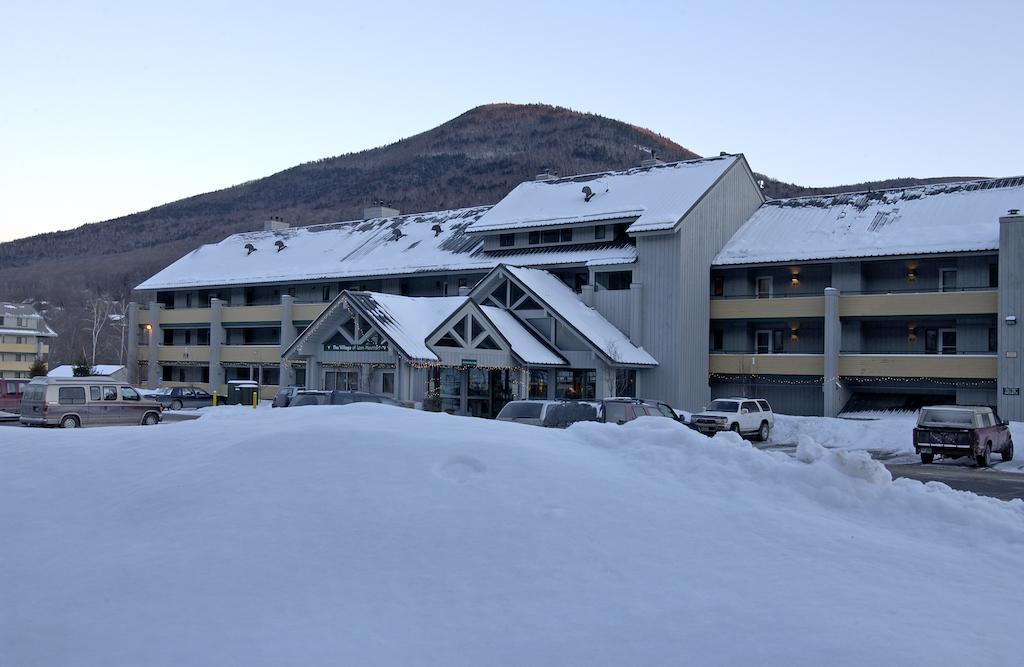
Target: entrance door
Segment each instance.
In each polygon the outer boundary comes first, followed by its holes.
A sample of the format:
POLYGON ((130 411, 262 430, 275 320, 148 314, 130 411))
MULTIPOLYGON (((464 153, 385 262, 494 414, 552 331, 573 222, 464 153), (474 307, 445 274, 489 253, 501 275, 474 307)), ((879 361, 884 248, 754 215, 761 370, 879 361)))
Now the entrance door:
POLYGON ((755 335, 755 350, 757 354, 770 354, 772 351, 772 331, 768 330, 758 330, 755 335))
POLYGON ((939 332, 939 350, 940 354, 957 354, 957 333, 955 329, 941 329, 939 332))

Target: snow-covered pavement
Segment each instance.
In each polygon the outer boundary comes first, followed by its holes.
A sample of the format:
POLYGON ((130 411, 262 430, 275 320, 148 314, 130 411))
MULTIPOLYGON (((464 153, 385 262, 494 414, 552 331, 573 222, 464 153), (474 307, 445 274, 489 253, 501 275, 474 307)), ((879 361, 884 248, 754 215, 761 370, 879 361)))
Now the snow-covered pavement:
POLYGON ((645 418, 623 426, 582 423, 564 431, 363 404, 278 410, 217 409, 194 421, 148 427, 57 430, 10 428, 0 431, 0 665, 545 664, 1018 664, 1020 645, 1015 633, 1024 586, 1012 563, 1024 547, 1024 501, 1004 502, 892 477, 864 452, 825 450, 809 435, 795 457, 755 448, 728 433, 708 439, 668 419, 645 418))
MULTIPOLYGON (((808 417, 777 415, 769 444, 797 445, 803 439, 809 439, 827 448, 855 451, 860 450, 868 451, 875 457, 890 463, 912 463, 921 461, 913 449, 913 431, 916 421, 917 413, 891 414, 879 413, 873 414, 863 413, 857 417, 843 418, 808 417)), ((1019 455, 1012 461, 1004 463, 998 453, 992 457, 991 468, 1003 472, 1024 472, 1024 457, 1019 455)), ((1024 422, 1011 422, 1010 427, 1015 443, 1024 442, 1024 422)), ((974 466, 974 461, 967 458, 945 461, 940 458, 938 465, 974 466)))

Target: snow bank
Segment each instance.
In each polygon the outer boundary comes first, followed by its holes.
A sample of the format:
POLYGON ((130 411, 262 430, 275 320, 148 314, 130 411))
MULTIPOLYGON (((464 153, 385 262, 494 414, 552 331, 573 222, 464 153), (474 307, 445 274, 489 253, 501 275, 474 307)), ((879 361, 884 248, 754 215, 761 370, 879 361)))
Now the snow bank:
POLYGON ((776 414, 775 423, 770 439, 774 443, 798 443, 802 437, 810 437, 823 447, 898 453, 914 453, 912 434, 916 421, 916 414, 880 419, 856 419, 794 416, 776 414))
POLYGON ((279 410, 209 410, 200 420, 160 426, 52 431, 7 428, 0 432, 0 664, 190 665, 205 664, 579 664, 1018 664, 1018 642, 1006 623, 1018 615, 1024 587, 1006 561, 1024 548, 1024 506, 953 491, 943 485, 896 480, 863 452, 829 451, 805 437, 795 457, 755 449, 730 433, 708 439, 668 419, 644 418, 621 427, 586 422, 563 431, 364 404, 279 410), (949 617, 977 621, 950 632, 949 617))

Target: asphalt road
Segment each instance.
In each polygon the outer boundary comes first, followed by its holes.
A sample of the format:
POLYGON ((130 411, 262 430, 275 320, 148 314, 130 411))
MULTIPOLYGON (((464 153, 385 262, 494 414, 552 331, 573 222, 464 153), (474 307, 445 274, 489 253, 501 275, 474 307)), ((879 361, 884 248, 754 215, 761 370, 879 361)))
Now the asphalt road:
POLYGON ((893 477, 905 477, 923 482, 934 481, 941 482, 955 489, 972 492, 1005 500, 1020 498, 1024 499, 1024 474, 1000 472, 991 468, 983 469, 957 463, 936 463, 927 465, 919 464, 886 464, 893 477))

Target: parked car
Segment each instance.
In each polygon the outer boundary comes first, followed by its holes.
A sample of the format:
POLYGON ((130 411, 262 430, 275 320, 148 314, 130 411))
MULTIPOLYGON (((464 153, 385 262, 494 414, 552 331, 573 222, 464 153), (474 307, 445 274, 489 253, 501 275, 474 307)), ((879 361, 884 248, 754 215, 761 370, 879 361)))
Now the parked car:
POLYGON ((356 391, 340 390, 330 391, 329 404, 334 405, 346 405, 351 403, 362 402, 377 403, 401 407, 401 403, 388 396, 356 391))
POLYGON ((152 395, 152 400, 158 401, 166 408, 173 410, 179 410, 183 408, 198 408, 213 405, 213 395, 203 389, 183 387, 171 387, 161 389, 152 395))
POLYGON ((708 436, 720 431, 732 431, 744 436, 752 436, 759 441, 767 441, 774 424, 774 415, 768 400, 739 397, 714 399, 703 411, 692 416, 691 420, 696 430, 708 436))
POLYGON ((550 407, 559 405, 562 401, 541 400, 533 399, 531 400, 515 400, 508 403, 503 407, 496 417, 497 420, 541 426, 550 407))
POLYGON ((19 419, 23 425, 58 426, 65 428, 75 428, 81 426, 127 424, 156 425, 161 419, 163 406, 160 402, 145 399, 130 385, 104 377, 51 378, 39 376, 25 385, 19 419))
POLYGON ((311 405, 328 405, 331 392, 316 390, 299 390, 289 403, 287 407, 299 407, 311 405))
POLYGON ((678 421, 678 417, 673 409, 664 402, 630 398, 609 398, 601 401, 601 409, 600 420, 608 423, 623 424, 639 417, 646 416, 666 417, 678 421))
POLYGON ((402 406, 399 402, 388 396, 374 394, 366 392, 335 390, 331 391, 309 390, 299 390, 289 403, 288 407, 299 407, 307 405, 345 405, 358 402, 378 403, 396 406, 402 406))
POLYGON ((288 407, 291 401, 299 391, 303 391, 303 387, 292 386, 288 387, 281 387, 275 396, 272 402, 272 407, 288 407))
POLYGON ((925 406, 919 412, 917 425, 913 433, 915 452, 919 454, 923 465, 932 463, 936 454, 953 459, 972 455, 978 467, 988 467, 992 453, 1000 453, 1003 462, 1013 459, 1013 442, 1007 422, 1000 420, 992 408, 979 406, 947 406, 925 406))
POLYGON ((601 403, 580 401, 562 401, 548 408, 541 425, 550 428, 566 428, 577 422, 588 421, 601 421, 601 403))
POLYGON ((30 381, 26 379, 0 379, 0 410, 13 413, 19 412, 24 386, 30 381))

